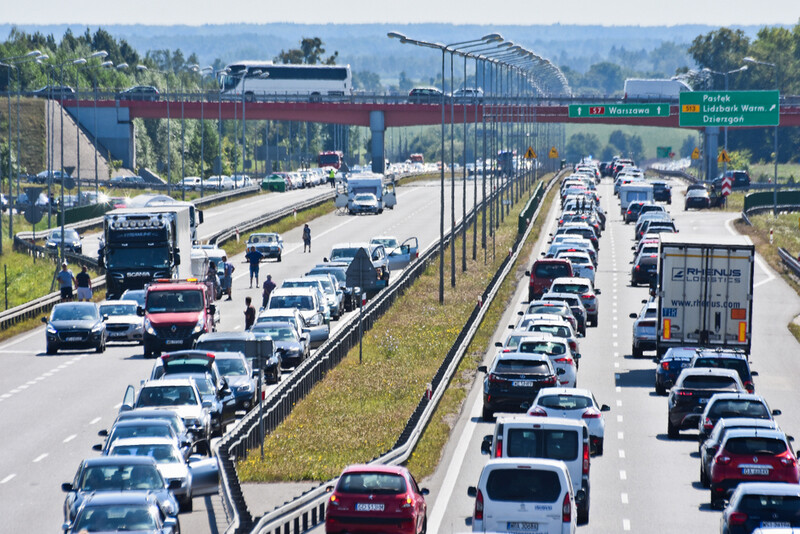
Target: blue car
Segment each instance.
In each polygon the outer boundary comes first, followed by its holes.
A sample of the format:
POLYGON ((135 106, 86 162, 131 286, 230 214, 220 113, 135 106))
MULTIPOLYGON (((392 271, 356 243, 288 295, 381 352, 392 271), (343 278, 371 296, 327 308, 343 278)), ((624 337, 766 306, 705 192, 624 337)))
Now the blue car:
POLYGON ((655 376, 655 392, 659 395, 666 395, 668 391, 676 381, 682 370, 692 366, 692 360, 697 353, 698 348, 692 347, 674 347, 667 350, 660 360, 656 358, 658 365, 655 376))

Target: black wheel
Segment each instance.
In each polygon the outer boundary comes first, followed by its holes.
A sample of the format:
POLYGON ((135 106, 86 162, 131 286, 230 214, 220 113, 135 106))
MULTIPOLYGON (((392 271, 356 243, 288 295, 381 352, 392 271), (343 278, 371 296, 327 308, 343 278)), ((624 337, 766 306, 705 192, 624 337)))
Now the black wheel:
POLYGON ((282 260, 282 258, 280 254, 277 257, 277 262, 281 262, 282 260))
POLYGON ((715 488, 711 487, 710 505, 713 510, 722 510, 724 507, 724 499, 720 498, 714 496, 714 492, 715 488))
POLYGON ((632 348, 632 355, 634 358, 638 358, 642 357, 643 353, 643 350, 639 348, 634 345, 632 348))
POLYGON ((709 481, 701 463, 700 472, 700 482, 702 486, 702 487, 707 488, 710 486, 709 481))
POLYGON ((423 520, 423 523, 422 528, 420 532, 420 534, 427 534, 427 516, 425 516, 423 520))
POLYGON ((598 440, 596 447, 595 452, 597 456, 601 456, 603 455, 604 447, 604 439, 602 438, 598 440))
POLYGON ((578 507, 577 514, 577 524, 582 525, 586 525, 589 521, 589 511, 588 506, 578 507))
POLYGON ((667 431, 667 432, 669 439, 677 439, 679 436, 679 428, 671 423, 671 422, 668 418, 667 431))
POLYGON ((655 393, 660 396, 663 396, 667 394, 666 390, 663 386, 659 386, 658 383, 655 387, 655 393))
POLYGON ((105 351, 105 342, 101 342, 95 349, 96 353, 104 353, 105 351))
POLYGON ((482 412, 482 417, 484 421, 490 421, 494 419, 494 411, 484 406, 482 412))
POLYGON ((46 346, 46 354, 51 355, 57 354, 58 350, 55 346, 48 343, 46 346))

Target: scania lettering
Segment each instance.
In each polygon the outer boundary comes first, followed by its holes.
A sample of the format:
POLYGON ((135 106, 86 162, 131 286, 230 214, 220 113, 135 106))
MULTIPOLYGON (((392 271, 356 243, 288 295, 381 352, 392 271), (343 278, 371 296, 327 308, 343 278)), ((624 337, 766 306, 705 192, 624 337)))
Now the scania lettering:
POLYGON ((675 234, 662 234, 659 248, 657 348, 659 354, 663 354, 668 348, 684 346, 737 348, 749 353, 751 344, 754 248, 749 239, 743 236, 717 237, 714 244, 706 242, 701 238, 679 237, 675 234))

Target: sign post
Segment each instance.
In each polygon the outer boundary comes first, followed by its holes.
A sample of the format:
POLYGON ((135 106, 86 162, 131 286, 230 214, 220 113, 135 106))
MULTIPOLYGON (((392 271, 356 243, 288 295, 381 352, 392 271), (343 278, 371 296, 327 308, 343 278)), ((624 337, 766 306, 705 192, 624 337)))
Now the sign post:
POLYGON ((363 327, 362 320, 363 316, 364 288, 364 282, 377 280, 377 273, 367 252, 364 248, 360 248, 349 265, 346 272, 346 285, 350 287, 358 286, 359 310, 359 364, 362 364, 362 349, 363 327))
POLYGON ((780 120, 779 99, 779 90, 770 91, 713 91, 703 92, 695 91, 679 93, 679 126, 684 127, 715 127, 719 126, 738 127, 777 126, 780 120))

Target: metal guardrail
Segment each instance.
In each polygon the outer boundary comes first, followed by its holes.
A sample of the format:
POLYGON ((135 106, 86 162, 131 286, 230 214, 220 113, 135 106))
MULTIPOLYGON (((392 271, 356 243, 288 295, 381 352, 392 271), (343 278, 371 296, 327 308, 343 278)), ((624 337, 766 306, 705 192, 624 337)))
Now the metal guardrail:
POLYGON ((800 277, 800 261, 796 258, 783 247, 778 247, 778 254, 781 259, 786 267, 787 267, 792 271, 794 275, 800 277))
MULTIPOLYGON (((436 408, 497 291, 502 281, 508 274, 520 251, 520 245, 529 234, 531 225, 514 245, 512 254, 507 256, 482 295, 481 304, 476 306, 431 382, 432 390, 430 399, 424 394, 393 448, 370 463, 399 464, 407 460, 416 445, 436 408)), ((267 514, 260 519, 252 531, 260 534, 273 532, 286 534, 303 532, 324 520, 326 495, 325 486, 335 483, 335 479, 326 482, 267 514)), ((405 271, 399 282, 392 286, 393 291, 383 291, 378 300, 369 304, 364 316, 370 316, 369 327, 390 306, 392 301, 414 282, 418 277, 438 255, 440 243, 427 248, 412 270, 405 271)), ((324 359, 339 362, 357 342, 357 323, 353 320, 331 343, 329 353, 321 358, 316 365, 310 362, 305 367, 304 377, 312 377, 319 381, 326 372, 311 372, 313 367, 319 367, 325 364, 324 359)), ((257 445, 257 437, 248 439, 244 432, 248 423, 243 420, 237 428, 241 436, 230 436, 229 445, 246 455, 248 449, 257 445)), ((289 394, 288 382, 280 392, 276 391, 271 398, 275 398, 288 404, 288 409, 298 399, 289 394)), ((256 415, 250 417, 251 435, 258 429, 256 415)), ((477 216, 479 205, 467 216, 466 225, 477 216)), ((535 221, 539 213, 538 208, 531 218, 531 222, 535 221)), ((456 229, 456 236, 464 223, 463 221, 456 229)), ((449 233, 446 237, 446 244, 452 240, 449 233)), ((557 181, 557 175, 547 188, 557 181)), ((305 383, 303 389, 311 390, 305 383)), ((272 418, 270 413, 264 419, 272 418)), ((269 419, 267 423, 276 424, 269 419)))

